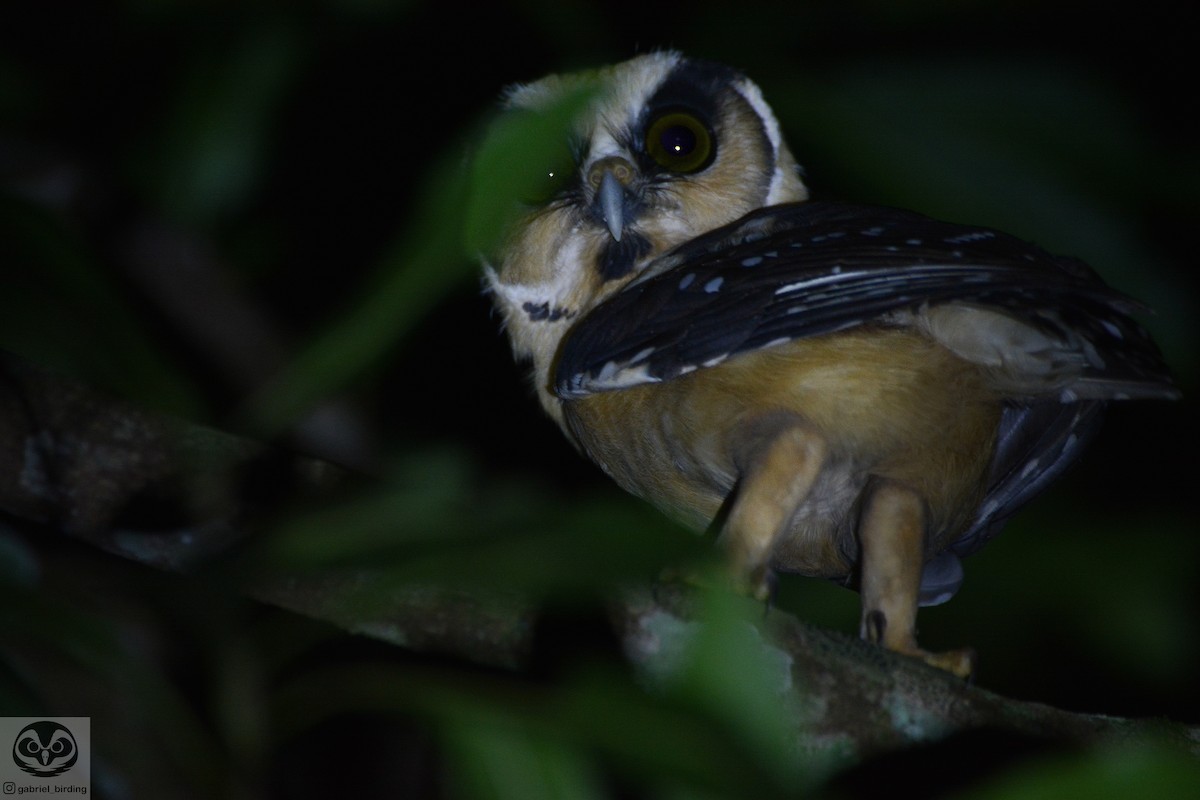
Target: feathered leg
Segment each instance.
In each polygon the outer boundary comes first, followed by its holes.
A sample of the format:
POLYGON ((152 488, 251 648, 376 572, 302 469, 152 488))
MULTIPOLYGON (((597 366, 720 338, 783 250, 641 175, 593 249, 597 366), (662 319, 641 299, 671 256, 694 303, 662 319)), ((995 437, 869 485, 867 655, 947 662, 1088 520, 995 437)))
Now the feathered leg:
POLYGON ((932 653, 921 649, 916 642, 916 618, 922 569, 924 562, 924 503, 915 492, 893 481, 879 480, 869 488, 859 528, 861 550, 862 637, 897 652, 919 658, 929 664, 964 678, 969 677, 974 670, 975 654, 969 649, 932 653))

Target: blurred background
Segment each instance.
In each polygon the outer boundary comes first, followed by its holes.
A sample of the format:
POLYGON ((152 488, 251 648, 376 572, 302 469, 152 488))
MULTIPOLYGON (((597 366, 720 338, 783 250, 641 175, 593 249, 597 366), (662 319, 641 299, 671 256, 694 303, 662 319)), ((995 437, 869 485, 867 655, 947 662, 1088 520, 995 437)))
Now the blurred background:
MULTIPOLYGON (((5 615, 0 632, 0 714, 92 715, 100 796, 318 797, 349 788, 414 797, 739 796, 748 779, 763 796, 853 791, 815 768, 801 785, 781 783, 747 746, 732 747, 695 774, 682 768, 689 729, 722 740, 728 721, 699 707, 667 712, 638 692, 604 626, 604 600, 612 584, 652 575, 693 540, 606 482, 541 415, 480 290, 478 265, 462 245, 461 169, 504 86, 668 46, 740 68, 762 86, 817 197, 898 205, 950 220, 993 226, 1087 261, 1111 283, 1155 309, 1144 318, 1173 368, 1186 400, 1115 407, 1085 460, 972 560, 958 598, 921 616, 922 644, 932 649, 968 644, 979 650, 981 687, 1074 711, 1200 722, 1200 553, 1192 471, 1197 445, 1196 187, 1200 182, 1196 7, 1160 0, 1116 7, 1068 2, 694 2, 689 5, 537 0, 461 6, 379 0, 222 4, 132 1, 8 5, 0 14, 0 347, 157 410, 380 475, 398 501, 356 497, 306 529, 300 513, 263 521, 287 565, 388 563, 397 575, 533 595, 556 622, 538 637, 537 668, 517 676, 456 659, 421 656, 235 596, 216 574, 171 575, 121 561, 6 518, 0 525, 5 615), (545 692, 577 709, 630 706, 629 716, 584 734, 569 713, 544 714, 545 692), (604 744, 650 713, 669 732, 638 758, 604 744), (323 693, 339 677, 358 680, 361 697, 323 693), (378 532, 392 524, 406 532, 400 545, 378 532)), ((831 585, 785 576, 777 605, 803 619, 851 633, 857 627, 858 595, 831 585)), ((1062 773, 1084 782, 1103 760, 1083 755, 1062 773)))

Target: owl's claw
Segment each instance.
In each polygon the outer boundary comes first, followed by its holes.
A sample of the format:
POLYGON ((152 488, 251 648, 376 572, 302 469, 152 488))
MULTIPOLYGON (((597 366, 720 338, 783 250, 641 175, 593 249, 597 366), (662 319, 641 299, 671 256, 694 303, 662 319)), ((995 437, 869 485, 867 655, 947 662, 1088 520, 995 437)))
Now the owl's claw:
POLYGON ((969 681, 973 678, 977 664, 977 654, 971 647, 935 653, 922 650, 908 654, 919 658, 929 665, 951 673, 964 680, 969 681))

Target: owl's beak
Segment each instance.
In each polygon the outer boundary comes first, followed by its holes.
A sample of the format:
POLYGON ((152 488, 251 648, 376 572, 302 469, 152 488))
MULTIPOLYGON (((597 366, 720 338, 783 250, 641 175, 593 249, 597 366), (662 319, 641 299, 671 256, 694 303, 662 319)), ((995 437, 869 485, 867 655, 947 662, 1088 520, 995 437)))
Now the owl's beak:
POLYGON ((610 155, 595 161, 588 170, 587 181, 595 192, 594 198, 595 208, 615 241, 620 242, 624 228, 630 221, 634 200, 629 188, 636 178, 636 168, 629 160, 619 155, 610 155))
POLYGON ((624 225, 624 187, 611 171, 605 170, 598 191, 598 198, 601 211, 604 221, 610 233, 616 241, 620 241, 624 225))

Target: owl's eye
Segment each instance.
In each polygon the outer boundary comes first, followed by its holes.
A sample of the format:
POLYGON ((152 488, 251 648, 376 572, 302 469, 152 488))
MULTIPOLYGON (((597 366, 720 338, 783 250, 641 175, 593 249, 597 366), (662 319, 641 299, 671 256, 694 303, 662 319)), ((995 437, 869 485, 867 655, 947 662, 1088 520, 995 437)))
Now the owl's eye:
POLYGON ((646 151, 659 166, 676 173, 694 173, 709 165, 715 155, 714 139, 708 127, 693 114, 683 111, 670 111, 656 118, 648 127, 645 138, 646 151))

